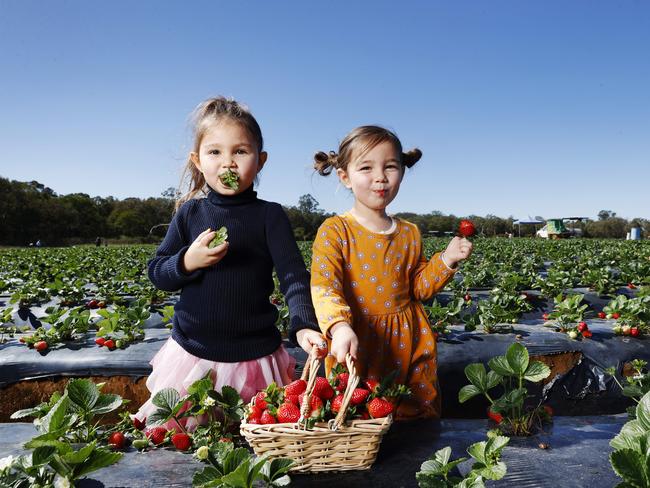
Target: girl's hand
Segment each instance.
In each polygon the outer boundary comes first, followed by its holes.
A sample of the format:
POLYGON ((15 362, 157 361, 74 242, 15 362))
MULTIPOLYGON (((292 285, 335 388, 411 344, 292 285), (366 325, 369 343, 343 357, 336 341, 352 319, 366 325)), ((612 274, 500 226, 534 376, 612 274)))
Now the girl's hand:
POLYGON ((207 246, 217 233, 209 228, 201 233, 189 247, 184 255, 182 263, 185 272, 189 274, 196 270, 216 264, 224 257, 227 251, 229 243, 227 241, 220 245, 211 249, 207 246))
POLYGON ((345 322, 339 322, 331 328, 332 341, 331 350, 331 355, 335 357, 338 363, 345 363, 346 355, 349 353, 355 361, 356 359, 358 344, 358 338, 351 326, 345 322))
POLYGON ((328 347, 324 336, 319 332, 309 329, 302 329, 297 332, 296 337, 299 344, 308 354, 312 351, 313 346, 317 346, 317 357, 321 359, 327 355, 328 347))
POLYGON ((443 253, 445 262, 451 267, 455 268, 459 262, 469 258, 473 249, 473 243, 467 239, 456 236, 452 239, 443 253))

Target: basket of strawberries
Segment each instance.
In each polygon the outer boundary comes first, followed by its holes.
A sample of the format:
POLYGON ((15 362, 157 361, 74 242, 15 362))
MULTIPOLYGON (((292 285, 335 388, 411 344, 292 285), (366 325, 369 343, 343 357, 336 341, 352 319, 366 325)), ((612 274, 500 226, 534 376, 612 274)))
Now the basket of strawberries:
MULTIPOLYGON (((253 398, 247 408, 247 414, 239 430, 258 456, 291 458, 295 462, 292 472, 312 472, 338 471, 368 469, 374 462, 383 436, 391 426, 394 406, 389 400, 379 395, 382 391, 377 384, 368 383, 369 389, 359 387, 360 380, 351 357, 346 357, 347 373, 338 374, 331 383, 325 378, 318 376, 320 361, 313 352, 308 359, 301 378, 287 385, 282 389, 273 384, 253 398)), ((406 388, 400 385, 397 390, 404 394, 406 388)))

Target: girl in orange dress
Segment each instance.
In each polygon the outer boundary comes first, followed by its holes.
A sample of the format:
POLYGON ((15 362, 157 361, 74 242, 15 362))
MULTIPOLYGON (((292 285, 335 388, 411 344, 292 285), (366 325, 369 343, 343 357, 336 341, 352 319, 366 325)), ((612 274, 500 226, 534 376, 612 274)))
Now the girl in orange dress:
POLYGON ((331 357, 327 364, 329 370, 335 361, 343 363, 346 353, 353 355, 359 375, 379 380, 393 371, 398 370, 396 382, 408 385, 414 393, 401 403, 396 414, 397 420, 440 416, 440 396, 438 391, 436 342, 421 301, 440 291, 454 275, 458 262, 468 258, 472 251, 472 244, 467 239, 454 237, 444 251, 436 254, 428 261, 424 256, 420 233, 417 226, 405 220, 389 216, 385 209, 397 195, 405 171, 419 160, 422 153, 417 149, 403 153, 401 143, 395 134, 381 127, 363 126, 354 130, 342 141, 338 153, 316 153, 315 168, 323 176, 335 170, 342 184, 354 193, 354 206, 349 212, 326 219, 320 227, 313 245, 311 280, 312 298, 320 328, 330 341, 331 357))

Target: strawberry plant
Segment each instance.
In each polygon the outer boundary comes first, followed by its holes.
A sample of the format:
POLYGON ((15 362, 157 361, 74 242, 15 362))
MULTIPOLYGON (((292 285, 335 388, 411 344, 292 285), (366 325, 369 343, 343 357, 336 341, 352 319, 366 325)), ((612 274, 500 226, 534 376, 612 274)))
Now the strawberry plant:
POLYGON ((619 295, 609 303, 603 310, 607 318, 617 319, 617 323, 613 328, 614 333, 618 335, 628 335, 634 337, 638 337, 650 333, 650 296, 639 296, 629 299, 623 295, 619 295))
POLYGON ((557 331, 567 333, 573 340, 583 333, 578 323, 582 323, 585 312, 588 308, 588 304, 583 304, 584 295, 580 294, 565 296, 561 294, 555 297, 555 301, 554 310, 545 317, 546 321, 545 326, 553 328, 557 331))
POLYGON ((33 347, 38 349, 37 344, 43 342, 47 343, 47 348, 64 342, 78 339, 89 330, 90 322, 90 313, 85 307, 81 306, 70 309, 55 307, 49 307, 44 311, 48 314, 39 320, 49 325, 49 327, 42 326, 36 329, 33 334, 25 336, 20 339, 29 347, 33 347))
POLYGON ((150 316, 149 305, 146 299, 140 299, 135 301, 129 306, 116 306, 114 310, 110 311, 106 309, 99 310, 98 314, 102 317, 97 324, 98 327, 97 336, 106 338, 112 340, 117 348, 125 347, 130 343, 144 339, 144 330, 143 326, 145 322, 150 316))
POLYGON ((471 331, 476 329, 478 325, 481 325, 485 333, 491 333, 512 332, 512 324, 517 322, 518 313, 506 309, 500 304, 492 300, 481 300, 478 304, 476 313, 468 316, 464 318, 466 330, 471 331))
POLYGON ((491 480, 499 480, 503 478, 508 470, 501 458, 502 449, 509 443, 509 438, 501 435, 494 431, 488 431, 488 441, 482 441, 471 445, 466 451, 474 461, 471 471, 462 478, 451 474, 460 463, 464 462, 468 458, 461 458, 451 461, 451 447, 446 447, 439 450, 421 465, 420 471, 416 472, 416 479, 420 488, 471 488, 484 488, 484 479, 491 480))
MULTIPOLYGON (((641 399, 650 389, 650 375, 646 369, 647 363, 645 360, 634 359, 630 363, 632 369, 631 374, 625 376, 625 387, 618 378, 615 367, 609 367, 604 371, 612 377, 621 389, 623 395, 630 398, 638 405, 641 399)), ((635 418, 636 411, 636 407, 628 407, 627 412, 630 419, 635 418)))
POLYGON ((646 392, 636 406, 634 419, 629 421, 622 427, 620 432, 610 442, 610 446, 615 450, 610 455, 610 462, 614 471, 624 481, 616 486, 623 487, 647 487, 650 475, 650 392, 646 392))
POLYGON ((442 334, 450 333, 449 326, 460 322, 460 314, 465 304, 464 298, 455 298, 445 306, 440 304, 435 298, 431 304, 432 305, 424 305, 424 308, 427 314, 432 331, 442 334))
POLYGON ((484 365, 480 363, 469 364, 465 369, 465 374, 470 383, 459 390, 459 402, 463 403, 478 395, 484 395, 490 403, 489 411, 500 415, 503 420, 498 424, 505 432, 514 435, 529 435, 540 426, 543 420, 547 419, 548 415, 542 406, 530 407, 525 405, 525 401, 528 397, 528 392, 524 382, 538 383, 550 375, 550 369, 544 364, 538 361, 530 361, 527 349, 519 343, 514 343, 507 349, 505 356, 497 356, 489 360, 490 371, 486 372, 484 365), (493 398, 490 391, 498 387, 502 395, 497 398, 493 398))
POLYGON ((289 485, 291 481, 288 473, 294 463, 290 458, 278 458, 271 460, 261 457, 254 457, 246 448, 236 448, 229 442, 218 442, 208 446, 204 446, 201 451, 197 451, 197 458, 208 464, 206 468, 194 474, 192 486, 197 488, 218 487, 232 487, 251 488, 260 484, 266 487, 277 487, 289 485))

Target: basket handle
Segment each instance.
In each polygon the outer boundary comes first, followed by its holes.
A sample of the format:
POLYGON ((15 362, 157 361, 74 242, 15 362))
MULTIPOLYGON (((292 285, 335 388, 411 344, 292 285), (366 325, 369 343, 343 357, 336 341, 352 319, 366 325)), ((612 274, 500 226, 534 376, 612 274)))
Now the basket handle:
POLYGON ((310 412, 311 399, 317 376, 320 365, 320 361, 318 357, 318 348, 314 345, 309 353, 301 378, 307 382, 307 384, 300 410, 300 417, 297 424, 303 429, 306 425, 306 421, 307 417, 310 412))
POLYGON ((331 430, 336 431, 344 423, 348 408, 350 404, 351 398, 354 391, 358 386, 360 379, 357 373, 352 356, 348 353, 346 356, 346 364, 349 375, 348 381, 340 409, 335 418, 330 425, 331 430))

